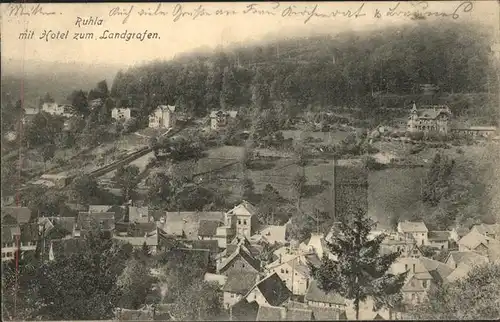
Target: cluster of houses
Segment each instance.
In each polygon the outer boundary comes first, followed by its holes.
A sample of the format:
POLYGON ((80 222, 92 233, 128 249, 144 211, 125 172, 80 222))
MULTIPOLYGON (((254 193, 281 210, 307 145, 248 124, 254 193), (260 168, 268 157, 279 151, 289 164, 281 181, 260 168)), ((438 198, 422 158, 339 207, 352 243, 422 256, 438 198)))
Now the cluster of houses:
MULTIPOLYGON (((287 225, 279 226, 260 225, 257 219, 257 209, 250 203, 243 201, 229 211, 211 212, 178 212, 150 211, 147 207, 90 205, 87 209, 79 209, 75 217, 33 217, 27 208, 6 207, 2 209, 2 260, 11 260, 16 249, 23 251, 35 250, 37 242, 41 243, 42 257, 49 261, 85 247, 85 234, 94 226, 98 226, 112 238, 131 244, 135 248, 140 249, 146 245, 152 253, 161 252, 172 238, 180 242, 184 251, 201 251, 212 264, 213 269, 207 269, 204 280, 216 283, 220 286, 223 305, 233 320, 336 320, 355 317, 352 302, 335 293, 326 293, 320 289, 310 270, 311 266, 319 266, 324 255, 336 260, 326 245, 339 232, 336 224, 327 234, 312 234, 310 238, 302 242, 288 240, 286 232, 287 225), (56 239, 38 237, 48 236, 55 228, 64 234, 56 239)), ((386 237, 382 244, 381 252, 401 251, 401 257, 389 268, 392 273, 409 272, 402 292, 406 304, 411 305, 424 300, 431 285, 441 285, 465 277, 476 264, 500 260, 500 224, 490 225, 483 224, 473 226, 470 230, 454 229, 450 231, 429 231, 424 222, 399 222, 396 231, 372 231, 372 237, 384 233, 386 237), (438 261, 424 256, 425 247, 449 253, 444 260, 438 261)), ((398 313, 385 310, 373 312, 371 301, 367 300, 361 310, 360 319, 396 318, 398 313)))
POLYGON ((450 134, 456 134, 465 135, 474 138, 491 138, 498 134, 496 126, 469 126, 452 121, 452 113, 449 107, 444 105, 421 106, 419 109, 414 102, 406 120, 399 120, 398 125, 399 131, 387 126, 379 126, 374 130, 369 133, 369 137, 372 139, 388 134, 398 132, 402 129, 408 133, 414 133, 418 132, 425 133, 436 133, 445 135, 450 134))

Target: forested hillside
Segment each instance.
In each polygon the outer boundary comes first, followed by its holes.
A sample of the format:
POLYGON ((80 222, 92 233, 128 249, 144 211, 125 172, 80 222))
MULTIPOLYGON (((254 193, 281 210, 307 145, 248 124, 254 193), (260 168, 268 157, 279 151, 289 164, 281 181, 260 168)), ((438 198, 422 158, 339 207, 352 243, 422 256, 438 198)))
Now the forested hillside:
MULTIPOLYGON (((156 62, 117 73, 110 95, 121 100, 121 104, 127 104, 135 107, 144 106, 146 111, 159 104, 176 104, 181 110, 198 115, 204 115, 210 110, 216 108, 244 108, 253 104, 264 108, 274 102, 285 103, 285 106, 304 108, 308 106, 327 108, 343 106, 358 107, 368 110, 385 102, 376 98, 378 94, 403 96, 422 93, 420 86, 425 83, 439 86, 438 96, 454 93, 496 93, 498 78, 490 66, 490 50, 491 40, 486 32, 476 29, 472 25, 447 24, 439 25, 426 21, 418 21, 410 25, 362 33, 345 33, 334 36, 320 36, 287 40, 256 46, 250 44, 244 47, 220 50, 213 54, 192 54, 167 62, 156 62)), ((493 113, 490 108, 483 113, 493 113)))
POLYGON ((63 103, 72 91, 76 89, 88 90, 94 87, 97 82, 106 79, 111 82, 119 68, 111 63, 108 65, 94 65, 90 66, 83 64, 60 62, 61 63, 30 61, 28 60, 23 63, 21 60, 5 60, 2 64, 2 98, 14 102, 20 99, 21 91, 21 86, 23 89, 24 101, 27 107, 35 107, 39 99, 48 93, 59 103, 63 103))

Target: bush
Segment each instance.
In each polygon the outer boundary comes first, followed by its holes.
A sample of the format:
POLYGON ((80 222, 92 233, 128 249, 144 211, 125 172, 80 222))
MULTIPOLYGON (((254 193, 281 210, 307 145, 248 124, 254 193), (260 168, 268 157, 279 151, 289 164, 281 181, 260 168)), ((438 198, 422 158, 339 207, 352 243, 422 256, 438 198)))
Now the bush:
POLYGON ((413 140, 419 141, 423 139, 424 137, 424 133, 420 131, 416 132, 407 132, 406 135, 409 138, 413 140))
POLYGON ((366 168, 370 170, 381 170, 385 168, 385 165, 380 163, 376 161, 376 159, 370 156, 368 156, 363 158, 363 163, 366 168))

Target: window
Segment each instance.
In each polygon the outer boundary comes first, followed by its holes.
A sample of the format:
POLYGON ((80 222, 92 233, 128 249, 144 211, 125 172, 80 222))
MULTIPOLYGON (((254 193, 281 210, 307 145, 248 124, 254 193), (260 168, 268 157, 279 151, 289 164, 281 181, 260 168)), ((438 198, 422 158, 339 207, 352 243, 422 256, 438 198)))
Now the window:
POLYGON ((247 225, 247 221, 245 219, 243 222, 244 225, 247 225))
POLYGON ((413 264, 413 271, 415 274, 415 266, 417 265, 413 264))
POLYGON ((281 272, 281 273, 285 273, 284 269, 282 267, 281 272))
POLYGON ((286 274, 290 273, 289 272, 287 268, 286 270, 286 274))
POLYGON ((2 253, 2 258, 5 258, 6 254, 4 253, 2 253))
POLYGON ((444 245, 441 245, 441 249, 444 249, 444 245))
POLYGON ((424 240, 422 240, 421 243, 421 245, 424 245, 424 240))
POLYGON ((415 294, 411 294, 411 300, 414 301, 415 299, 415 294))
POLYGON ((238 220, 238 225, 241 225, 241 220, 238 220))
POLYGON ((242 268, 245 268, 245 264, 242 264, 242 268))
POLYGON ((234 294, 231 293, 230 297, 233 298, 234 298, 234 294))
POLYGON ((425 288, 427 288, 427 282, 425 279, 422 283, 422 286, 425 288))
POLYGON ((409 270, 408 269, 408 264, 405 264, 405 271, 409 270))

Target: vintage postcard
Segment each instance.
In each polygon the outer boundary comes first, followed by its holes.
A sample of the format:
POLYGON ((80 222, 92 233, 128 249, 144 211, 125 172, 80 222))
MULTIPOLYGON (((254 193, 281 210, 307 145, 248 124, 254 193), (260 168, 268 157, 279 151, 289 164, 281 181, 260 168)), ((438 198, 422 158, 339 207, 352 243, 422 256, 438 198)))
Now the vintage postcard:
POLYGON ((58 3, 1 3, 1 148, 2 320, 76 321, 81 320, 279 321, 292 320, 500 319, 500 123, 500 7, 497 1, 304 2, 58 3))

